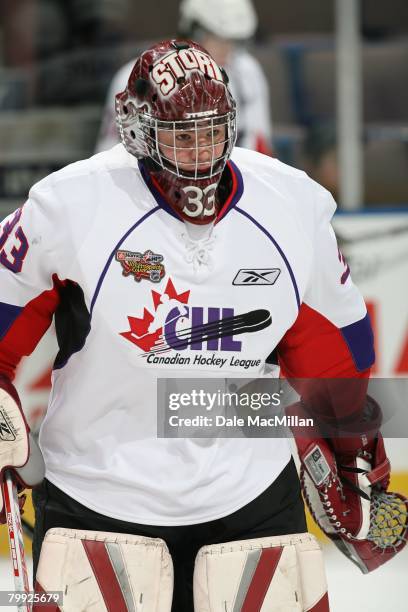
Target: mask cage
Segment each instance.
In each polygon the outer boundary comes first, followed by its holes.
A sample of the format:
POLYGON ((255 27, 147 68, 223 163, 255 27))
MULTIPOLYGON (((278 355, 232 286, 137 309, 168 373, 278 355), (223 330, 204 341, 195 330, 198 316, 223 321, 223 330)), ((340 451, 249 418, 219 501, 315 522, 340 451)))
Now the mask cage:
POLYGON ((236 116, 235 109, 223 115, 207 116, 202 118, 186 119, 175 121, 160 120, 145 112, 138 112, 131 103, 122 104, 117 99, 117 121, 122 142, 127 150, 138 158, 149 157, 162 168, 179 177, 196 180, 204 178, 211 178, 221 173, 231 153, 236 140, 236 116), (187 163, 191 165, 191 169, 183 169, 178 166, 182 163, 180 156, 184 158, 189 150, 192 154, 187 163), (187 146, 182 146, 180 138, 181 134, 188 134, 187 146), (202 150, 206 150, 211 154, 209 159, 207 154, 204 160, 202 150), (219 135, 220 130, 225 133, 219 135))

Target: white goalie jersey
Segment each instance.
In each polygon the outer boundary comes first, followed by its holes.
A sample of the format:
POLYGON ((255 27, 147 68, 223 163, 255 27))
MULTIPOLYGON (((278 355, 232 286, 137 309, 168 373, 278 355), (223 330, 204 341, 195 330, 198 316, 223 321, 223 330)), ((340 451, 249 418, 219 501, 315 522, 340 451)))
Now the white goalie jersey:
POLYGON ((373 364, 371 329, 363 299, 351 280, 349 270, 338 250, 330 220, 336 206, 329 194, 301 172, 258 153, 236 148, 227 167, 234 188, 207 235, 196 235, 171 211, 140 163, 119 145, 51 175, 33 187, 25 205, 0 225, 0 372, 10 380, 21 355, 30 354, 54 317, 60 349, 55 361, 48 411, 39 436, 50 481, 79 502, 96 511, 120 520, 159 525, 193 524, 223 517, 250 502, 270 485, 289 461, 290 449, 286 439, 192 438, 158 438, 157 405, 157 378, 213 377, 225 382, 232 378, 262 376, 268 356, 276 349, 285 373, 292 376, 319 376, 324 371, 333 376, 339 371, 358 376, 373 364))

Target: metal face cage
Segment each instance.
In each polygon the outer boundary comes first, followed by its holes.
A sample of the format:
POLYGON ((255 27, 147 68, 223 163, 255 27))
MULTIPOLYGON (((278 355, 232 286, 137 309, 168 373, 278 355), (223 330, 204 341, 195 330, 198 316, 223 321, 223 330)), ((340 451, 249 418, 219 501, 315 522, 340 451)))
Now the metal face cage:
POLYGON ((122 103, 117 99, 117 121, 122 142, 127 150, 138 158, 150 157, 162 168, 177 176, 194 180, 214 177, 222 172, 231 153, 236 140, 236 114, 234 110, 222 115, 208 116, 198 118, 184 119, 175 121, 158 119, 147 112, 139 112, 131 102, 122 103))

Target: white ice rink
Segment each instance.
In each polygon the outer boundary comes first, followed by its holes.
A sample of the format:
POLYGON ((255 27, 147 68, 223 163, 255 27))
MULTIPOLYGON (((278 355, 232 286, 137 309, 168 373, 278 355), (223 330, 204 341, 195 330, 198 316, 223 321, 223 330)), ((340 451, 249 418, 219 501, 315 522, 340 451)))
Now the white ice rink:
MULTIPOLYGON (((407 596, 408 588, 408 548, 398 555, 388 563, 371 574, 363 576, 358 569, 350 562, 333 546, 329 545, 325 549, 325 555, 331 608, 331 612, 383 612, 387 610, 394 612, 407 612, 408 608, 407 596)), ((13 584, 10 567, 8 561, 0 558, 0 590, 13 590, 13 584)), ((7 611, 11 612, 17 609, 12 607, 2 607, 0 612, 7 611)))

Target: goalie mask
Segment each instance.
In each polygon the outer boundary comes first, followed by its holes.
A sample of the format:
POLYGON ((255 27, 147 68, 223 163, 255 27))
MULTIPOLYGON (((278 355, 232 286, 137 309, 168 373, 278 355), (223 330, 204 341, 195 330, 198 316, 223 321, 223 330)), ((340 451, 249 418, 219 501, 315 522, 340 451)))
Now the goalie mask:
POLYGON ((159 43, 141 54, 132 70, 126 89, 116 96, 116 113, 121 140, 128 152, 144 162, 155 185, 180 217, 193 223, 204 224, 214 221, 217 213, 217 188, 227 161, 231 154, 236 138, 236 125, 235 102, 228 89, 228 79, 224 70, 220 68, 202 47, 191 41, 180 41, 172 40, 159 43))

